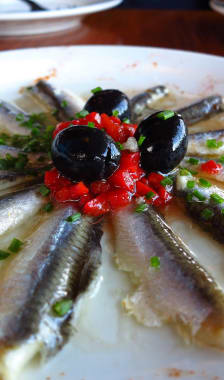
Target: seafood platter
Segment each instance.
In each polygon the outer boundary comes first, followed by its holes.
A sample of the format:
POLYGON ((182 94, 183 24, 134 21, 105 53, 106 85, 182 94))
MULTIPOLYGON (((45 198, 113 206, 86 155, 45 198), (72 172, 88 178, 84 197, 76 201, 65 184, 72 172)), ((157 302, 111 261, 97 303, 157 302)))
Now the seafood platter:
MULTIPOLYGON (((198 77, 198 91, 184 81, 177 87, 180 75, 172 72, 174 57, 179 72, 187 70, 182 55, 196 61, 204 59, 218 68, 222 65, 221 58, 157 49, 121 48, 126 51, 119 59, 115 58, 122 49, 109 47, 75 47, 1 53, 0 67, 2 75, 15 57, 22 72, 20 80, 3 79, 0 104, 0 371, 1 380, 59 378, 70 379, 165 380, 173 377, 221 380, 224 343, 224 122, 223 86, 217 91, 218 78, 208 77, 206 67, 198 77), (99 64, 111 54, 117 67, 92 68, 89 62, 94 58, 99 64), (71 58, 78 61, 78 66, 72 71, 71 58), (36 59, 40 64, 26 71, 36 59), (108 373, 108 359, 114 368, 108 373), (203 87, 206 80, 211 82, 208 88, 203 87), (99 359, 106 362, 98 369, 99 359), (90 369, 85 369, 86 360, 90 369)), ((199 75, 196 67, 192 79, 199 75)))

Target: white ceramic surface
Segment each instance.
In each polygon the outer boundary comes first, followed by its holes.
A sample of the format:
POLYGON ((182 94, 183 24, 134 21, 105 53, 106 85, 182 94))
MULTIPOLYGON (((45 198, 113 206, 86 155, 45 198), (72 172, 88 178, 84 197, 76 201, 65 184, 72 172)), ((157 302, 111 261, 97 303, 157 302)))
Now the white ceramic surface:
POLYGON ((217 1, 213 0, 209 2, 211 3, 210 4, 211 8, 221 14, 224 14, 224 2, 222 1, 217 1))
MULTIPOLYGON (((110 246, 104 235, 103 245, 104 249, 103 255, 102 282, 99 292, 85 303, 77 329, 70 341, 60 353, 43 366, 28 368, 19 378, 13 380, 163 380, 174 379, 178 377, 182 380, 222 380, 224 354, 213 350, 184 345, 181 339, 168 327, 157 329, 148 329, 137 324, 134 320, 123 313, 119 303, 129 289, 129 282, 124 274, 116 270, 113 264, 110 246)), ((59 87, 71 90, 85 97, 90 95, 90 89, 100 86, 104 88, 118 88, 130 94, 157 84, 165 84, 178 93, 185 92, 202 96, 214 93, 224 94, 224 82, 223 71, 224 59, 219 57, 165 49, 126 47, 78 46, 80 47, 66 47, 12 51, 0 53, 0 71, 1 75, 0 98, 11 100, 17 97, 20 86, 29 85, 38 77, 51 76, 50 81, 59 87)), ((224 262, 223 247, 206 239, 205 234, 198 236, 198 229, 177 219, 173 224, 204 264, 209 267, 214 276, 218 275, 220 284, 224 287, 224 262)))
POLYGON ((5 36, 20 35, 41 34, 45 33, 56 32, 78 26, 82 17, 88 14, 106 10, 114 7, 120 4, 123 0, 87 0, 83 1, 79 0, 68 0, 64 2, 65 6, 62 8, 63 1, 52 1, 39 2, 40 5, 48 7, 50 9, 46 11, 39 11, 31 12, 29 6, 18 0, 0 0, 0 35, 5 36))

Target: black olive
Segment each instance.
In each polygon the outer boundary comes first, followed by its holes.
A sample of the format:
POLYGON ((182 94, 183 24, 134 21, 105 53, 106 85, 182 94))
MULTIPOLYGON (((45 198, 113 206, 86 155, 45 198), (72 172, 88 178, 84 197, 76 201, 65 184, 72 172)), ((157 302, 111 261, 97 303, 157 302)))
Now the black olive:
POLYGON ((165 173, 169 172, 177 166, 183 158, 186 152, 188 139, 187 136, 187 128, 182 117, 178 114, 171 111, 160 111, 148 117, 141 122, 136 130, 135 137, 138 142, 141 155, 140 162, 142 167, 146 172, 159 171, 165 173))
POLYGON ((58 133, 55 138, 52 145, 52 159, 55 166, 64 176, 74 181, 83 181, 88 183, 97 180, 108 178, 118 167, 120 159, 120 152, 112 138, 103 131, 96 128, 92 128, 87 126, 71 126, 58 133))
POLYGON ((126 119, 130 119, 131 115, 130 106, 130 102, 127 96, 122 92, 116 89, 109 89, 105 90, 102 90, 95 93, 91 96, 84 107, 88 112, 92 112, 105 113, 110 116, 112 116, 114 111, 118 111, 117 116, 122 120, 126 119))

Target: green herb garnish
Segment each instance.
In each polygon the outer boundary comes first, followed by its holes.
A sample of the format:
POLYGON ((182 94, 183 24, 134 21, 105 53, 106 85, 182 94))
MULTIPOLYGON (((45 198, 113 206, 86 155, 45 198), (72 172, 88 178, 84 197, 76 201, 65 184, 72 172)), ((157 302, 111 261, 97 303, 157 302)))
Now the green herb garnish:
POLYGON ((81 215, 82 214, 78 212, 72 215, 67 218, 66 217, 66 221, 71 223, 75 222, 80 219, 81 215))
POLYGON ((50 202, 48 202, 45 206, 44 204, 43 211, 47 212, 51 212, 52 211, 54 207, 52 203, 50 202))
POLYGON ((123 121, 123 123, 130 124, 130 120, 127 118, 126 117, 123 121))
POLYGON ((119 111, 118 110, 114 110, 112 113, 113 116, 118 117, 119 113, 119 111))
POLYGON ((95 126, 94 122, 88 122, 87 126, 88 124, 88 127, 92 128, 96 127, 95 126))
POLYGON ((146 198, 149 200, 153 198, 156 194, 152 191, 150 191, 146 194, 146 198))
POLYGON ((210 195, 210 199, 216 203, 216 204, 220 204, 224 202, 224 198, 223 198, 216 193, 214 193, 210 195))
POLYGON ((160 112, 155 116, 158 118, 164 120, 166 120, 174 116, 176 114, 172 111, 170 110, 167 110, 160 112))
POLYGON ((140 147, 146 138, 146 136, 140 135, 140 136, 137 143, 138 143, 138 147, 139 145, 140 147))
POLYGON ((192 193, 188 193, 187 196, 187 201, 189 202, 193 202, 193 194, 192 193))
POLYGON ((206 220, 208 220, 212 218, 214 214, 214 212, 208 208, 205 208, 201 213, 202 218, 206 220))
POLYGON ((11 254, 5 251, 1 250, 0 251, 0 260, 3 260, 9 257, 10 255, 11 254))
POLYGON ((57 316, 62 317, 66 314, 67 314, 70 309, 71 309, 73 301, 68 299, 64 299, 60 301, 59 301, 54 304, 52 308, 54 312, 57 316))
POLYGON ((98 87, 92 89, 91 92, 94 94, 103 90, 102 89, 99 85, 98 87))
POLYGON ((191 180, 188 180, 187 184, 187 188, 189 189, 193 189, 195 186, 195 181, 191 180))
POLYGON ((194 197, 195 196, 199 201, 205 201, 206 199, 206 198, 200 191, 196 190, 195 189, 192 193, 194 197))
POLYGON ((159 269, 160 267, 160 258, 157 256, 152 256, 150 259, 150 266, 154 268, 159 269))
POLYGON ((200 178, 199 181, 200 186, 206 188, 207 188, 211 187, 211 183, 207 180, 203 178, 200 178))
POLYGON ((147 205, 143 203, 143 204, 138 205, 135 209, 135 212, 140 213, 145 211, 148 207, 147 205))
POLYGON ((25 118, 25 115, 22 113, 18 113, 16 116, 16 121, 21 122, 19 123, 24 122, 25 118))
POLYGON ((189 170, 184 168, 181 168, 179 171, 180 176, 189 176, 191 174, 189 170))
POLYGON ((121 142, 116 142, 116 145, 119 150, 124 150, 123 144, 119 143, 121 142))
POLYGON ((61 107, 64 108, 66 108, 68 106, 68 102, 65 100, 64 99, 61 103, 61 107))
POLYGON ((208 139, 206 142, 206 146, 210 149, 217 149, 222 146, 223 146, 223 142, 222 141, 218 141, 215 139, 208 139))
POLYGON ((224 155, 223 155, 218 159, 218 163, 219 162, 223 164, 224 164, 224 155))
POLYGON ((79 119, 82 118, 86 117, 89 113, 87 110, 83 109, 83 110, 75 114, 75 117, 79 119))
POLYGON ((18 239, 17 238, 13 238, 13 239, 10 244, 8 248, 8 250, 14 253, 17 253, 21 248, 24 243, 18 239))
POLYGON ((188 162, 193 165, 197 165, 199 162, 199 160, 195 158, 191 157, 188 159, 188 162))
POLYGON ((173 180, 169 177, 165 177, 164 179, 160 181, 160 184, 165 187, 165 186, 170 185, 174 184, 173 183, 173 180))
POLYGON ((39 187, 39 191, 43 196, 47 196, 50 192, 50 189, 46 186, 45 185, 41 185, 40 189, 39 187))

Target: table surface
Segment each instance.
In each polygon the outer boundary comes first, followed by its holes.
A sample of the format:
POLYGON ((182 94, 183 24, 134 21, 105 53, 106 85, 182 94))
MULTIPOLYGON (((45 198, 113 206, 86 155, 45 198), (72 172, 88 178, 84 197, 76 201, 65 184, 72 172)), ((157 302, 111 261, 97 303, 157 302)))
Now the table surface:
POLYGON ((224 56, 224 16, 212 11, 191 11, 169 10, 149 10, 117 9, 94 14, 84 17, 80 27, 59 33, 25 37, 0 37, 0 50, 16 49, 33 47, 86 44, 135 45, 161 47, 180 49, 220 55, 224 56))

